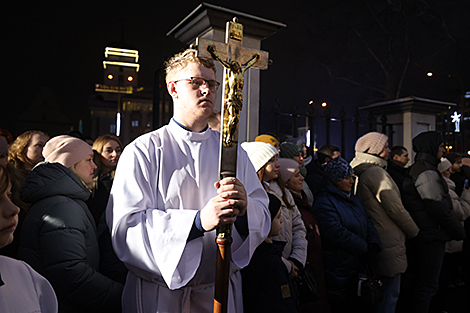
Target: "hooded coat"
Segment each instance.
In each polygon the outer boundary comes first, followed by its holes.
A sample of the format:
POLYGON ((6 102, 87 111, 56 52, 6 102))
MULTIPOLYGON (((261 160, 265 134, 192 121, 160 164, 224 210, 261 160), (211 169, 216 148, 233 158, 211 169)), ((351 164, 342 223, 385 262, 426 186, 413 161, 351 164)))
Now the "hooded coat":
POLYGON ((420 134, 413 139, 413 150, 417 153, 415 159, 415 163, 409 168, 408 175, 405 179, 403 189, 403 203, 420 230, 419 234, 413 239, 416 242, 447 241, 452 240, 461 240, 465 238, 465 232, 459 221, 452 212, 452 201, 449 194, 447 185, 437 167, 440 161, 437 156, 438 156, 439 147, 443 140, 440 134, 436 132, 427 132, 420 134))
POLYGON ((73 172, 59 163, 41 163, 28 175, 21 191, 21 196, 24 201, 33 203, 25 219, 21 233, 18 255, 51 283, 57 295, 59 304, 59 312, 110 312, 119 311, 122 290, 123 286, 98 272, 100 257, 95 222, 85 203, 90 196, 90 192, 73 172))
POLYGON ((352 160, 351 165, 358 177, 356 194, 362 202, 365 210, 372 220, 381 240, 383 246, 383 250, 375 256, 372 262, 376 275, 393 277, 399 274, 404 273, 407 267, 406 250, 405 243, 406 237, 413 237, 417 235, 419 230, 415 223, 408 212, 404 207, 402 203, 399 190, 395 182, 385 169, 387 166, 387 161, 377 156, 365 153, 356 152, 356 157, 352 160))

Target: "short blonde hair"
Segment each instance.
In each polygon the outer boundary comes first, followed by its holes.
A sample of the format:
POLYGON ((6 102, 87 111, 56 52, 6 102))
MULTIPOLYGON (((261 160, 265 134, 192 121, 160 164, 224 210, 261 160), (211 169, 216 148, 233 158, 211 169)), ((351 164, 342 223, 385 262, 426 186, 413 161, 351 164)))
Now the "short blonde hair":
POLYGON ((189 48, 182 52, 177 54, 172 57, 167 61, 165 63, 166 82, 167 84, 174 79, 176 74, 187 66, 189 62, 192 62, 213 70, 216 74, 216 68, 213 59, 203 58, 197 57, 196 54, 197 50, 189 48))

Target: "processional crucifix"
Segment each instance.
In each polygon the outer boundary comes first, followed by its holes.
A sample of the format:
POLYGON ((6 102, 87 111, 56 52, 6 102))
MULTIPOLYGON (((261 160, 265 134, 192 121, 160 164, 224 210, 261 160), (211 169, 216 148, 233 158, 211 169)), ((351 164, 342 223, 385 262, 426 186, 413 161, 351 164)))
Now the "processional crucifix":
MULTIPOLYGON (((227 22, 225 43, 199 38, 196 41, 198 57, 211 58, 220 62, 224 67, 224 95, 221 113, 222 115, 219 166, 220 179, 236 176, 238 143, 238 123, 243 101, 244 72, 249 68, 268 69, 268 52, 242 47, 243 33, 243 25, 235 18, 231 21, 227 22)), ((216 274, 214 304, 214 313, 227 313, 228 288, 230 273, 232 230, 232 224, 228 224, 217 227, 216 242, 218 246, 216 264, 216 274)))

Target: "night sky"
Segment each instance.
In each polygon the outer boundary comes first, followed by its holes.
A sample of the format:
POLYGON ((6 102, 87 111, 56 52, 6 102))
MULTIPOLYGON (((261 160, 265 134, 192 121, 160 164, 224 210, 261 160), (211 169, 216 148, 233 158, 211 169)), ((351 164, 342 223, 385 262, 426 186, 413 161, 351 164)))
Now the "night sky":
MULTIPOLYGON (((327 100, 334 115, 344 106, 349 115, 358 106, 411 95, 457 103, 464 92, 470 90, 470 34, 470 1, 426 1, 422 0, 406 1, 300 1, 240 1, 232 2, 211 0, 209 3, 287 24, 287 27, 262 42, 262 49, 269 51, 274 64, 261 75, 261 131, 271 131, 272 107, 277 102, 286 113, 295 104, 300 112, 306 111, 309 100, 314 100, 317 105, 327 100), (430 78, 425 75, 429 70, 436 75, 430 78)), ((139 50, 141 69, 138 83, 150 88, 153 83, 153 74, 168 57, 184 48, 184 44, 165 34, 198 6, 201 1, 176 1, 85 1, 69 3, 62 1, 7 3, 2 11, 3 63, 2 87, 4 98, 0 120, 0 127, 14 130, 15 119, 39 99, 47 98, 52 109, 61 110, 76 126, 79 119, 87 120, 87 102, 94 89, 94 84, 102 82, 102 63, 105 47, 122 39, 132 48, 139 50)))

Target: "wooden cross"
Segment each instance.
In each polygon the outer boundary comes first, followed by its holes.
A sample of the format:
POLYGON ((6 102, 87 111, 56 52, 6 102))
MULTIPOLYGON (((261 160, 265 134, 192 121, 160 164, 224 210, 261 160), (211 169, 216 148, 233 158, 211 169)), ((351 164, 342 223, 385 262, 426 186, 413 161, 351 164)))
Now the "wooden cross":
MULTIPOLYGON (((201 38, 196 38, 197 56, 204 58, 212 58, 220 62, 225 68, 224 74, 223 103, 221 112, 222 116, 219 167, 220 178, 235 177, 236 175, 238 144, 238 123, 243 101, 244 72, 249 68, 268 69, 268 52, 242 47, 243 39, 243 25, 235 18, 231 21, 227 22, 225 43, 201 38)), ((216 263, 216 274, 214 304, 214 313, 227 313, 228 287, 230 276, 231 248, 232 236, 231 238, 232 224, 218 226, 216 240, 218 247, 216 263)))
POLYGON ((221 165, 220 169, 221 177, 226 176, 235 176, 236 172, 236 162, 232 158, 233 154, 236 158, 236 149, 238 141, 238 131, 237 127, 243 102, 243 95, 244 73, 249 68, 267 69, 269 60, 268 56, 268 52, 242 47, 243 39, 243 25, 237 22, 236 16, 232 21, 227 22, 226 31, 226 43, 219 42, 202 38, 196 38, 197 52, 197 56, 204 58, 212 58, 220 62, 225 68, 224 75, 223 94, 224 96, 222 108, 221 139, 221 165))

